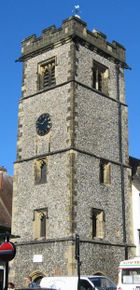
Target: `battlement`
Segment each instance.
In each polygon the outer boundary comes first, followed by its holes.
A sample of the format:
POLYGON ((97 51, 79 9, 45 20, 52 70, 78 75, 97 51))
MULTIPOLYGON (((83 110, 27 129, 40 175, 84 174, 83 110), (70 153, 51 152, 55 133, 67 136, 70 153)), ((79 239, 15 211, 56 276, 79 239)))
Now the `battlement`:
POLYGON ((112 58, 116 61, 122 62, 126 68, 127 66, 125 63, 125 49, 122 45, 115 41, 112 41, 112 43, 108 43, 106 35, 96 30, 90 31, 87 28, 87 24, 83 21, 77 17, 73 16, 63 21, 62 25, 63 26, 57 29, 54 25, 47 28, 43 30, 40 38, 35 35, 31 35, 30 37, 26 38, 22 41, 22 55, 19 59, 19 61, 23 61, 27 58, 29 58, 37 54, 41 51, 41 52, 63 44, 64 43, 73 39, 80 39, 81 43, 85 45, 91 49, 98 51, 106 56, 104 57, 112 58))

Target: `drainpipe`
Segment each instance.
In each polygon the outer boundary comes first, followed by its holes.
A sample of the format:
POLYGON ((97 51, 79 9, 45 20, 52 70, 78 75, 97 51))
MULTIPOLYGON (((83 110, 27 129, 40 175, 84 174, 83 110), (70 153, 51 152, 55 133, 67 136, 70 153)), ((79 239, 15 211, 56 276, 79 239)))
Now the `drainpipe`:
POLYGON ((78 285, 77 290, 80 290, 80 264, 81 266, 80 257, 80 238, 78 234, 76 234, 75 239, 75 258, 77 261, 77 271, 78 281, 78 285))
POLYGON ((128 259, 128 248, 126 244, 126 224, 125 207, 125 202, 124 179, 124 173, 123 158, 122 141, 122 106, 120 100, 120 83, 119 79, 120 71, 120 65, 118 64, 116 65, 117 77, 117 91, 118 109, 118 122, 119 140, 119 159, 121 166, 121 191, 122 209, 122 216, 123 234, 123 242, 125 245, 125 259, 128 259))

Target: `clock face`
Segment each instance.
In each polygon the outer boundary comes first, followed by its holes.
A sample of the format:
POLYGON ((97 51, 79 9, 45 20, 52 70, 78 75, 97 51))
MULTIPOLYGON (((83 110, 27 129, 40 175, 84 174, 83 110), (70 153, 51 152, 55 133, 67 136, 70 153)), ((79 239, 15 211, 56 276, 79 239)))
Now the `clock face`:
POLYGON ((51 127, 52 127, 51 119, 49 114, 45 113, 41 115, 40 115, 36 122, 36 130, 38 135, 43 136, 49 132, 51 127))

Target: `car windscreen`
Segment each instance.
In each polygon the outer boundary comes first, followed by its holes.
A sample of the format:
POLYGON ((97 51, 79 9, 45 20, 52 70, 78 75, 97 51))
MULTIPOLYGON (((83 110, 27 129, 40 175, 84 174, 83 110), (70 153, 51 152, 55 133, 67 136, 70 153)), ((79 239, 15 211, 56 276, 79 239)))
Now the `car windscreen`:
POLYGON ((91 277, 93 278, 89 278, 92 283, 93 283, 95 287, 101 287, 101 281, 100 277, 91 277))
POLYGON ((108 288, 112 289, 116 289, 116 285, 109 279, 105 277, 89 277, 90 281, 94 284, 94 286, 100 289, 104 289, 108 288))

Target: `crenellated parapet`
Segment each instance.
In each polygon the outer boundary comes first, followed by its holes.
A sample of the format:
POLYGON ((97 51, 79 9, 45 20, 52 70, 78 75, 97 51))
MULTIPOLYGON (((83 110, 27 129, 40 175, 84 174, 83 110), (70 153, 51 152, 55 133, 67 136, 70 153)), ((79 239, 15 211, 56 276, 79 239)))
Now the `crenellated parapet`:
POLYGON ((115 41, 108 43, 106 35, 96 30, 90 31, 87 28, 87 24, 79 18, 73 16, 63 21, 62 25, 63 26, 57 29, 54 25, 48 28, 43 30, 41 36, 37 37, 35 34, 30 36, 31 37, 25 38, 22 42, 22 51, 21 49, 22 55, 18 60, 23 61, 38 54, 64 44, 72 39, 79 42, 90 49, 93 50, 107 58, 113 60, 117 63, 121 63, 125 68, 129 68, 125 62, 125 49, 122 45, 115 41))

